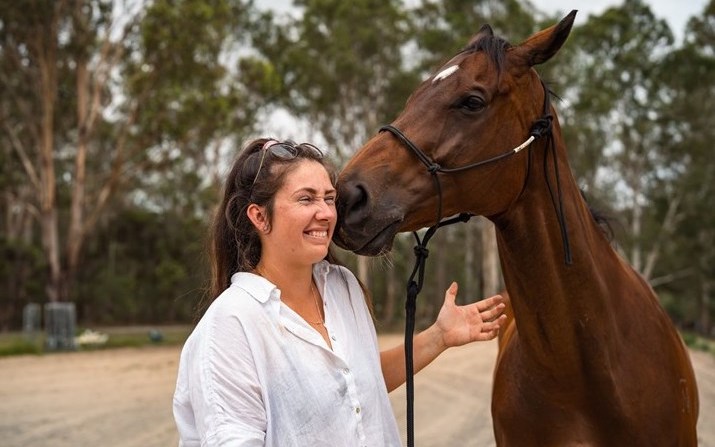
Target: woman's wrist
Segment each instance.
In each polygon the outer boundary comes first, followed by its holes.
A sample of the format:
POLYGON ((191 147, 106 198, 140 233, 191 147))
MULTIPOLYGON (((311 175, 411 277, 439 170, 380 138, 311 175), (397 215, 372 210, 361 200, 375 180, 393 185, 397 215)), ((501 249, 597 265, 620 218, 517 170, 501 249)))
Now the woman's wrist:
POLYGON ((425 342, 429 345, 436 355, 438 355, 445 351, 445 350, 450 347, 446 344, 443 331, 439 327, 437 323, 434 323, 426 329, 423 333, 426 339, 425 342))

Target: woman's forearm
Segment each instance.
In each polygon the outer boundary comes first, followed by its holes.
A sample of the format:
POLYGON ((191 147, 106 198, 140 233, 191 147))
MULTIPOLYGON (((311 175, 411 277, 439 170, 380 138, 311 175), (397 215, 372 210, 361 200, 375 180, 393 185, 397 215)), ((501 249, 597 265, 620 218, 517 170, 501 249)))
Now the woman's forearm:
MULTIPOLYGON (((448 347, 444 344, 440 330, 433 325, 424 331, 414 336, 413 343, 413 366, 414 374, 418 372, 439 356, 448 347)), ((388 393, 402 385, 406 380, 406 374, 404 344, 389 349, 380 353, 382 371, 388 393)))

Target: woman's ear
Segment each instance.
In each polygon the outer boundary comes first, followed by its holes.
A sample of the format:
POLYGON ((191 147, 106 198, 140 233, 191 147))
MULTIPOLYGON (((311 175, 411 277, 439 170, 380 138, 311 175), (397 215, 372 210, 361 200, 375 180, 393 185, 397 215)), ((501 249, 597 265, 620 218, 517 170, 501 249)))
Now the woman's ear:
POLYGON ((248 206, 246 213, 248 217, 251 221, 259 233, 267 233, 270 228, 266 213, 265 212, 265 208, 253 203, 248 206))

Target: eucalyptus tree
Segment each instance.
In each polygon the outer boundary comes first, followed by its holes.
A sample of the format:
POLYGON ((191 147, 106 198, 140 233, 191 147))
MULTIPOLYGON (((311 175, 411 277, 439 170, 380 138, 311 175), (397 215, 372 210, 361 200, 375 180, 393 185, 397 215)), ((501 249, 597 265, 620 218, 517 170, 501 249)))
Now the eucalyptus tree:
POLYGON ((648 251, 656 248, 644 230, 644 220, 654 188, 661 177, 670 175, 665 163, 663 142, 668 130, 659 124, 668 104, 665 88, 657 75, 665 57, 672 50, 673 36, 666 22, 656 18, 648 6, 641 0, 625 0, 621 5, 609 8, 600 15, 590 17, 586 24, 574 29, 569 44, 576 46, 577 52, 571 62, 576 69, 572 71, 566 93, 578 123, 572 134, 576 143, 570 150, 577 161, 582 157, 589 161, 580 165, 588 179, 587 190, 610 191, 608 199, 626 218, 628 231, 623 240, 627 256, 637 270, 643 271, 648 251))
POLYGON ((661 191, 653 211, 658 221, 673 222, 673 230, 664 244, 663 253, 659 258, 658 266, 654 266, 652 283, 673 298, 669 303, 671 310, 678 313, 683 320, 697 322, 698 329, 707 335, 712 331, 713 297, 715 290, 715 199, 715 162, 712 156, 712 143, 715 139, 715 130, 712 119, 715 114, 715 1, 711 0, 700 14, 690 19, 682 47, 672 52, 663 63, 661 77, 669 89, 670 107, 660 124, 667 130, 665 140, 670 171, 674 173, 673 178, 661 183, 661 191))
POLYGON ((109 0, 36 0, 32 2, 1 1, 0 8, 0 76, 3 94, 0 103, 3 127, 0 137, 11 149, 12 162, 21 169, 20 181, 14 187, 12 209, 28 210, 39 226, 39 239, 31 222, 24 220, 23 228, 42 249, 50 271, 45 294, 50 301, 70 299, 74 296, 74 278, 80 265, 83 243, 95 232, 98 224, 112 214, 112 206, 130 203, 161 209, 164 198, 147 197, 157 191, 149 189, 164 180, 178 182, 187 176, 201 176, 207 148, 251 127, 257 97, 240 79, 241 64, 226 56, 228 45, 250 34, 247 20, 250 4, 240 0, 160 0, 120 3, 109 0))
POLYGON ((477 33, 481 26, 488 24, 496 34, 516 43, 521 39, 525 38, 535 31, 542 13, 534 10, 528 2, 516 0, 480 0, 467 2, 458 0, 444 0, 438 1, 422 0, 411 10, 412 22, 412 31, 420 56, 420 67, 424 74, 436 68, 436 65, 445 60, 464 47, 471 37, 477 33))
POLYGON ((416 80, 404 67, 403 52, 407 38, 407 20, 400 1, 359 0, 350 2, 335 0, 298 0, 293 3, 301 14, 285 23, 276 22, 273 17, 267 17, 263 29, 254 44, 266 59, 268 69, 275 71, 280 77, 283 85, 282 96, 276 99, 298 117, 306 119, 325 140, 340 164, 371 135, 376 132, 378 125, 391 117, 403 102, 416 80))

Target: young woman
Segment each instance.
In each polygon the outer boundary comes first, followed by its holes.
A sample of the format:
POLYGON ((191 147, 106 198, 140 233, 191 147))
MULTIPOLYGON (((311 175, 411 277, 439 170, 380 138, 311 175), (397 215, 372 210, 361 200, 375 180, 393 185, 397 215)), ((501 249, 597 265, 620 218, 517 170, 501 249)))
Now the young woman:
MULTIPOLYGON (((174 400, 174 414, 183 446, 401 446, 399 435, 387 393, 405 382, 403 346, 379 353, 375 329, 364 290, 350 271, 334 262, 329 249, 336 220, 334 175, 320 151, 312 145, 261 139, 249 143, 236 161, 226 181, 224 197, 216 215, 212 235, 213 274, 212 296, 216 297, 188 339, 182 351, 174 400)), ((414 338, 414 370, 419 371, 448 347, 493 338, 504 319, 502 298, 498 295, 467 306, 455 306, 457 287, 454 282, 446 293, 445 301, 435 324, 414 338)))

